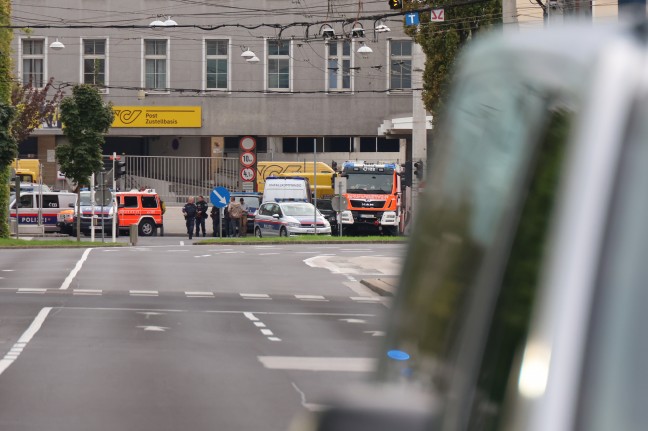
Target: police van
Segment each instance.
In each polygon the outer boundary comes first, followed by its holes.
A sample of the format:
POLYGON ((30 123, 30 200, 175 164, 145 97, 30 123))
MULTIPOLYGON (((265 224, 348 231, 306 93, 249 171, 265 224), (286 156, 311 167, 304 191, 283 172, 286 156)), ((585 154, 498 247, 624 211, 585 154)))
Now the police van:
POLYGON ((45 232, 56 232, 60 229, 57 226, 58 216, 60 212, 71 207, 75 202, 76 198, 76 194, 68 192, 42 192, 36 190, 25 192, 21 191, 19 198, 19 202, 16 202, 16 195, 13 193, 10 205, 10 216, 12 220, 18 220, 18 225, 38 225, 40 218, 40 223, 45 226, 45 232), (41 203, 41 195, 42 197, 42 206, 41 203))

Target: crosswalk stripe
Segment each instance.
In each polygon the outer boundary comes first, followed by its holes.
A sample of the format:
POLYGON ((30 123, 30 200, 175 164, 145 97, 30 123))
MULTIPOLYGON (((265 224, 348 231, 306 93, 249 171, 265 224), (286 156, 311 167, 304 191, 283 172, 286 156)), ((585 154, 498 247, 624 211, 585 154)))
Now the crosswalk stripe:
POLYGON ((129 292, 131 296, 158 296, 158 291, 152 290, 130 290, 129 292))

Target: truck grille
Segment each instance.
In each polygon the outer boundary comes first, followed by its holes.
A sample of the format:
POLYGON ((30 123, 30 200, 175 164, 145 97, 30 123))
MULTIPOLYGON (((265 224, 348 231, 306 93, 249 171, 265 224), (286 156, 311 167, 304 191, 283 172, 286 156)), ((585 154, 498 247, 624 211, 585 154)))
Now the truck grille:
POLYGON ((382 200, 371 200, 369 201, 357 199, 351 199, 350 202, 352 207, 355 208, 379 208, 381 209, 385 207, 386 201, 382 200))

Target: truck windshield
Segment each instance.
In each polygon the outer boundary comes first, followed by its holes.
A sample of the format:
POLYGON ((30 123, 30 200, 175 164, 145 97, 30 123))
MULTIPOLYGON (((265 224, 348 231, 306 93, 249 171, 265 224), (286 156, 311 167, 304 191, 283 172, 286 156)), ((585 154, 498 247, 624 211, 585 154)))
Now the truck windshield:
POLYGON ((347 192, 352 193, 390 194, 392 192, 393 180, 393 174, 359 173, 349 173, 347 179, 347 192))

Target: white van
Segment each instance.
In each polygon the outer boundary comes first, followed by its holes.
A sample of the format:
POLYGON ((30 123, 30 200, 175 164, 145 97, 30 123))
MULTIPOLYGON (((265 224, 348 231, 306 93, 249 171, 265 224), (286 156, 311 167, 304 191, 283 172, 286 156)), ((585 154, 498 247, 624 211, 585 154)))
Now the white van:
POLYGON ((284 202, 288 201, 311 202, 310 186, 308 181, 306 178, 296 177, 268 177, 265 181, 265 185, 263 194, 262 203, 269 202, 284 202))
POLYGON ((18 206, 18 221, 19 225, 37 225, 39 221, 39 209, 42 208, 41 215, 42 223, 45 227, 45 232, 58 232, 57 221, 58 215, 62 210, 71 208, 74 204, 76 199, 76 194, 68 192, 42 192, 43 201, 41 207, 40 202, 41 193, 36 190, 31 192, 21 193, 19 205, 16 205, 16 198, 13 194, 10 205, 10 217, 15 220, 17 215, 16 208, 18 206))

